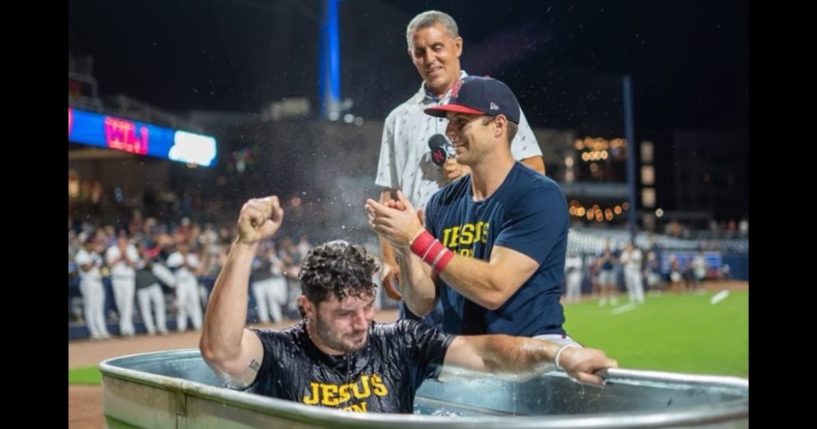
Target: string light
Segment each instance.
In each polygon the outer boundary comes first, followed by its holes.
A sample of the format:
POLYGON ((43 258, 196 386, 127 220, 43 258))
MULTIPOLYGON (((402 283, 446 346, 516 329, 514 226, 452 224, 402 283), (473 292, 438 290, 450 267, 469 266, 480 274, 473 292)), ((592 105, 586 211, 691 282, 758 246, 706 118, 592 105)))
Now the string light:
POLYGON ((621 138, 616 138, 609 140, 601 138, 585 137, 586 138, 574 140, 574 149, 581 152, 581 158, 583 162, 592 162, 606 160, 611 156, 610 152, 612 151, 614 156, 622 152, 618 152, 626 146, 626 140, 621 138))
POLYGON ((614 204, 608 207, 603 208, 597 204, 593 204, 587 207, 575 200, 570 200, 568 211, 570 216, 578 218, 585 218, 589 221, 601 222, 605 220, 609 222, 623 215, 629 208, 629 204, 625 202, 614 204))

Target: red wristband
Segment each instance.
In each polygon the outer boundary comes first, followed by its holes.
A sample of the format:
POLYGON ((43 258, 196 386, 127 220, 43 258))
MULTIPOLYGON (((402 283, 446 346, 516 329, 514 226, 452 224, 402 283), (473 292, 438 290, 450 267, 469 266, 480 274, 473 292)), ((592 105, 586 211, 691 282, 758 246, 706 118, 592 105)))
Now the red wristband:
POLYGON ((430 265, 437 273, 441 273, 449 262, 453 259, 454 254, 451 250, 446 248, 427 231, 424 230, 411 242, 410 247, 411 251, 430 265))
POLYGON ((426 230, 424 230, 411 242, 410 247, 411 251, 416 255, 422 258, 427 251, 429 246, 437 239, 426 230))
POLYGON ((438 260, 432 263, 432 267, 438 274, 442 272, 450 261, 454 258, 454 253, 449 249, 445 248, 442 254, 438 256, 438 260))
POLYGON ((427 263, 431 265, 445 249, 443 245, 439 241, 435 239, 431 244, 425 251, 421 258, 427 263))

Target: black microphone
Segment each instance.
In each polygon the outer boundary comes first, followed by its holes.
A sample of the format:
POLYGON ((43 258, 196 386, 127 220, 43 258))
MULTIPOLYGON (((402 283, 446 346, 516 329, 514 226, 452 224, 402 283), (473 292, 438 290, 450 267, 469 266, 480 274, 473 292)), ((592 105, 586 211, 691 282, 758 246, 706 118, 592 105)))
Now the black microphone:
POLYGON ((433 135, 429 138, 428 145, 431 152, 431 159, 433 163, 439 167, 442 167, 446 160, 455 156, 455 152, 447 138, 443 135, 438 133, 433 135))

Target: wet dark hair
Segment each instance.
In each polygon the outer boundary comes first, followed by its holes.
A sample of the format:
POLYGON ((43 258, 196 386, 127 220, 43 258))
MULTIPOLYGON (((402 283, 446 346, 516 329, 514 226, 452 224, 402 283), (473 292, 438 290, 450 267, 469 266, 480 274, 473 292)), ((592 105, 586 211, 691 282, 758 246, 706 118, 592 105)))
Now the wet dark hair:
MULTIPOLYGON (((359 297, 368 296, 374 296, 376 292, 376 286, 372 281, 372 276, 379 268, 378 259, 361 246, 351 244, 343 240, 335 240, 316 246, 309 250, 301 264, 299 278, 303 294, 316 305, 326 300, 330 293, 334 293, 338 300, 351 296, 359 297)), ((305 315, 303 309, 299 308, 301 315, 305 315)))

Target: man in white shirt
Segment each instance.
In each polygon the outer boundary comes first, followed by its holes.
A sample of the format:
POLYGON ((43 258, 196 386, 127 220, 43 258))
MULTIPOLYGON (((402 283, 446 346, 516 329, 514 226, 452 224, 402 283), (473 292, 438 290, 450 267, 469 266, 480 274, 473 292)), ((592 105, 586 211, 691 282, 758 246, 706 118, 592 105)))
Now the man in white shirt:
POLYGON ((583 275, 582 271, 583 267, 582 257, 574 252, 570 252, 565 262, 566 284, 566 302, 576 302, 580 300, 581 296, 581 284, 583 275))
POLYGON ((120 336, 134 336, 133 312, 135 297, 135 267, 140 261, 138 252, 134 245, 130 243, 126 232, 122 231, 117 239, 117 243, 108 248, 105 255, 106 264, 111 268, 111 279, 115 302, 119 316, 120 336))
POLYGON ((644 303, 644 294, 642 276, 642 268, 643 256, 641 250, 636 247, 629 241, 625 246, 620 258, 624 271, 625 285, 627 289, 630 302, 639 303, 644 303))
POLYGON ((201 329, 202 323, 202 311, 200 297, 198 291, 198 283, 195 273, 199 265, 199 260, 195 253, 191 252, 188 244, 180 241, 177 245, 177 251, 173 253, 168 257, 167 264, 168 268, 175 271, 175 279, 177 314, 177 330, 183 333, 187 328, 187 319, 190 318, 195 330, 201 329))
POLYGON ((80 288, 83 298, 84 315, 86 324, 92 339, 100 339, 109 338, 105 320, 104 307, 105 293, 100 268, 103 263, 102 258, 97 250, 96 234, 91 234, 83 241, 83 246, 77 253, 74 260, 79 268, 80 282, 80 288))

